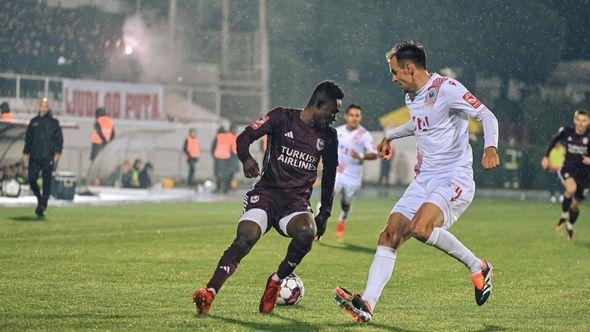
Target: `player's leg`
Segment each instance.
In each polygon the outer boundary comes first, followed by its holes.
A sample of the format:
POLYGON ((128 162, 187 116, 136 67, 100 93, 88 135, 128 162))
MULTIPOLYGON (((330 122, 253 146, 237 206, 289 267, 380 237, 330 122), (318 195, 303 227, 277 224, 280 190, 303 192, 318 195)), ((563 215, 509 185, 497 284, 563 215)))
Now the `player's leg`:
POLYGON ((373 311, 381 295, 383 289, 392 276, 397 255, 397 250, 405 241, 411 237, 410 228, 410 220, 405 216, 398 212, 392 212, 389 217, 386 225, 379 235, 378 246, 372 263, 370 267, 365 290, 362 296, 351 292, 344 288, 338 287, 334 290, 334 297, 340 306, 357 321, 362 322, 367 322, 372 319, 373 311))
POLYGON ((352 208, 352 202, 356 196, 360 189, 360 185, 345 184, 342 189, 341 204, 341 212, 340 212, 338 224, 336 232, 336 236, 340 239, 342 238, 344 233, 346 221, 350 212, 352 208))
POLYGON ((482 262, 452 234, 442 227, 444 222, 444 216, 442 210, 436 204, 429 202, 425 202, 418 210, 412 221, 410 229, 412 236, 420 241, 435 247, 455 258, 467 266, 472 273, 477 273, 481 271, 482 267, 482 262))
POLYGON ((334 290, 334 297, 338 304, 357 321, 362 322, 367 322, 372 319, 373 311, 384 287, 391 278, 397 256, 397 250, 407 239, 411 237, 410 228, 410 222, 420 205, 424 202, 426 195, 421 178, 418 178, 413 181, 393 208, 388 218, 386 226, 379 235, 378 242, 378 246, 372 263, 370 268, 366 286, 363 296, 349 292, 346 288, 338 287, 334 290))
POLYGON ((570 208, 576 192, 577 190, 577 185, 572 173, 567 170, 561 169, 558 174, 559 174, 564 188, 563 196, 562 208, 562 212, 558 221, 556 225, 556 229, 559 230, 562 228, 564 223, 568 220, 570 208))
POLYGON ((580 177, 574 181, 575 187, 576 189, 573 198, 572 202, 569 209, 569 216, 567 221, 565 224, 568 237, 568 240, 574 241, 574 225, 578 218, 580 210, 579 209, 579 204, 584 198, 584 184, 588 181, 587 177, 580 177))
POLYGON ((236 236, 232 243, 226 250, 221 257, 213 274, 205 289, 199 289, 193 295, 193 300, 196 304, 198 313, 208 313, 215 296, 228 278, 234 273, 241 260, 247 255, 266 229, 267 225, 267 215, 265 211, 261 209, 250 209, 243 214, 241 220, 238 225, 236 236))
MULTIPOLYGON (((344 180, 343 180, 341 175, 338 173, 335 180, 334 193, 334 197, 339 194, 343 196, 345 195, 344 188, 344 180)), ((337 238, 341 238, 344 229, 344 225, 341 221, 340 217, 342 216, 342 210, 341 211, 336 230, 336 234, 337 238)), ((317 211, 319 211, 321 206, 321 202, 318 202, 317 209, 317 211)), ((341 208, 342 209, 342 205, 341 208)))
POLYGON ((366 287, 362 297, 367 300, 373 310, 378 300, 384 287, 390 279, 393 272, 395 263, 397 256, 397 251, 401 245, 411 237, 410 228, 410 220, 401 213, 394 212, 390 214, 386 225, 379 235, 378 244, 376 252, 371 266, 369 272, 366 287))
MULTIPOLYGON (((432 193, 427 200, 418 210, 412 221, 410 229, 412 236, 420 241, 435 247, 463 263, 469 270, 471 274, 471 278, 475 288, 475 296, 477 305, 483 305, 487 300, 491 294, 492 287, 491 280, 493 273, 493 269, 487 261, 480 259, 451 233, 447 230, 463 211, 464 212, 470 203, 472 199, 462 200, 454 200, 450 198, 444 192, 444 188, 440 188, 432 193)), ((458 195, 460 195, 460 189, 458 195)))
POLYGON ((261 299, 259 309, 261 313, 269 313, 274 309, 277 297, 278 297, 282 280, 292 273, 311 249, 316 232, 316 226, 312 214, 308 212, 295 212, 283 218, 279 221, 279 226, 282 232, 292 238, 287 250, 286 256, 279 266, 277 272, 271 275, 268 280, 265 291, 261 299))

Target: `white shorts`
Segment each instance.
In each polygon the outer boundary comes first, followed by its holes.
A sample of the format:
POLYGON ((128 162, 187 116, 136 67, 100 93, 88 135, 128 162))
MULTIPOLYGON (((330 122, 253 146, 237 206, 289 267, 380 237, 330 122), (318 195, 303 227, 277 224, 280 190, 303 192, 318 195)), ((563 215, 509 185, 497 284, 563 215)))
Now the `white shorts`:
POLYGON ((471 173, 465 172, 464 173, 446 176, 436 175, 425 175, 423 172, 416 177, 393 208, 392 213, 397 212, 412 220, 418 209, 426 202, 434 204, 440 208, 443 214, 444 220, 443 228, 447 229, 453 225, 461 215, 469 206, 473 199, 475 191, 475 184, 471 173))
POLYGON ((350 204, 355 197, 357 196, 360 191, 361 185, 362 183, 355 181, 351 181, 341 176, 337 176, 335 183, 334 192, 337 194, 341 193, 344 201, 350 204))
MULTIPOLYGON (((258 224, 261 230, 261 234, 264 235, 269 229, 269 220, 267 212, 265 210, 258 208, 254 208, 248 210, 243 213, 239 221, 247 220, 252 221, 258 224)), ((302 214, 309 214, 313 219, 313 214, 309 211, 301 211, 293 212, 285 216, 278 220, 278 225, 272 225, 280 230, 281 235, 290 236, 287 231, 287 227, 290 221, 296 216, 302 214)))

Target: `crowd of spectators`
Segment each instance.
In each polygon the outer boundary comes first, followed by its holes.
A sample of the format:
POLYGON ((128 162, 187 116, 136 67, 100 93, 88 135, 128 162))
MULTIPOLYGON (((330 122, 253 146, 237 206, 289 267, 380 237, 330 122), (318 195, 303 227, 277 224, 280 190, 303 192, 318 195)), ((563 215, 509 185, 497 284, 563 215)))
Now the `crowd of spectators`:
POLYGON ((121 47, 121 29, 124 20, 124 16, 103 12, 93 7, 81 7, 73 9, 49 6, 42 1, 36 0, 3 0, 0 12, 0 21, 2 25, 0 32, 0 71, 28 74, 54 75, 72 77, 86 77, 95 76, 100 73, 108 56, 121 47))

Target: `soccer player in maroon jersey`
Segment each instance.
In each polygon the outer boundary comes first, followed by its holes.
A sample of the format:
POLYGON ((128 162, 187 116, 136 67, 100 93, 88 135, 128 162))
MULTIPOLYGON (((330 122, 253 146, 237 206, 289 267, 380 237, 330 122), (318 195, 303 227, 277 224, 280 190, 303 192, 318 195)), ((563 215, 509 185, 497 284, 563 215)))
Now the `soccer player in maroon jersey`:
POLYGON ((590 130, 588 129, 590 125, 590 114, 587 110, 580 109, 575 112, 573 121, 574 125, 559 128, 557 134, 553 136, 546 150, 541 163, 544 170, 549 166, 549 153, 558 142, 565 142, 566 152, 564 163, 558 173, 564 187, 564 196, 562 204, 562 213, 556 225, 556 230, 561 230, 565 222, 565 224, 569 241, 574 241, 574 224, 578 218, 580 204, 584 199, 584 191, 587 187, 590 180, 590 130))
POLYGON ((268 279, 259 307, 260 313, 270 313, 274 308, 276 300, 279 294, 281 281, 291 273, 311 249, 314 237, 320 238, 325 232, 327 220, 330 216, 333 200, 333 191, 338 160, 338 143, 335 129, 330 127, 341 107, 341 99, 345 96, 340 87, 332 81, 324 81, 316 87, 306 107, 301 109, 276 108, 246 128, 237 138, 237 154, 243 165, 244 175, 248 178, 260 177, 245 197, 245 208, 238 225, 236 238, 222 256, 206 288, 196 290, 192 297, 198 313, 208 313, 216 295, 224 283, 234 272, 243 257, 245 257, 260 237, 272 228, 284 236, 292 238, 285 258, 280 264, 277 271, 272 273, 268 279), (321 157, 323 164, 321 199, 321 207, 314 219, 309 201, 317 175, 317 168, 321 157), (261 173, 258 164, 249 153, 249 146, 264 135, 268 135, 269 141, 261 173))

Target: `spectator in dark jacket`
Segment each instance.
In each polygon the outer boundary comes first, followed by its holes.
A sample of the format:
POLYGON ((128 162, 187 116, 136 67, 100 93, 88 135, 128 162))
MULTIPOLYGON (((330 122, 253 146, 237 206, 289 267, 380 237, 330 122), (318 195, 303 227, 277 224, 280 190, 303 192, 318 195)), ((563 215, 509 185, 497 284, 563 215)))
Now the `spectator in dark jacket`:
POLYGON ((153 165, 149 162, 147 162, 144 167, 139 176, 139 183, 140 183, 139 187, 142 188, 151 188, 152 184, 153 174, 154 170, 153 165))
POLYGON ((60 160, 63 146, 63 136, 59 121, 52 116, 47 98, 43 98, 40 102, 39 109, 39 115, 33 118, 30 122, 27 128, 25 138, 25 144, 23 152, 23 160, 28 166, 29 182, 31 189, 37 198, 37 207, 35 212, 39 217, 43 217, 51 191, 52 173, 60 160), (37 182, 39 175, 41 171, 43 182, 43 191, 41 192, 37 182))

